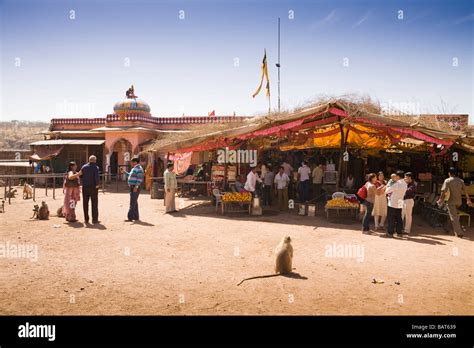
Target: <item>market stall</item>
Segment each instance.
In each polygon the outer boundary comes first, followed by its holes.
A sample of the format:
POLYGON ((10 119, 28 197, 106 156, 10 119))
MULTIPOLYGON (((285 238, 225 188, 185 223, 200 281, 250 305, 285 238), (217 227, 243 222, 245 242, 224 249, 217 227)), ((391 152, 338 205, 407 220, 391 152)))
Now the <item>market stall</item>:
POLYGON ((325 210, 327 219, 329 220, 331 216, 335 214, 338 218, 345 216, 356 218, 360 208, 359 202, 356 196, 352 194, 348 195, 349 194, 343 194, 339 195, 335 194, 332 199, 328 200, 325 206, 325 210))
MULTIPOLYGON (((387 175, 396 169, 411 170, 420 184, 418 189, 420 194, 439 190, 449 166, 462 166, 453 157, 455 146, 463 135, 462 131, 449 129, 441 126, 437 129, 426 126, 416 116, 394 117, 380 114, 380 110, 372 105, 341 100, 336 100, 288 113, 267 115, 248 120, 242 126, 204 134, 177 142, 170 142, 164 149, 178 153, 185 153, 191 151, 216 151, 221 148, 258 151, 259 162, 270 165, 275 170, 285 161, 294 169, 290 173, 289 198, 298 200, 298 183, 297 170, 303 160, 308 161, 313 169, 318 163, 323 164, 324 176, 322 189, 329 195, 339 191, 353 192, 364 183, 366 174, 371 172, 384 171, 387 175), (354 178, 350 187, 344 187, 349 174, 354 178)), ((224 192, 230 192, 235 179, 238 174, 248 175, 248 165, 231 165, 213 162, 210 182, 224 192)), ((356 206, 331 206, 338 201, 328 204, 327 214, 356 210, 356 206)), ((469 143, 465 141, 462 146, 474 149, 474 139, 469 143)))
POLYGON ((252 197, 251 193, 247 192, 225 192, 221 197, 221 211, 223 216, 227 212, 237 212, 248 211, 248 214, 251 215, 251 211, 252 197))

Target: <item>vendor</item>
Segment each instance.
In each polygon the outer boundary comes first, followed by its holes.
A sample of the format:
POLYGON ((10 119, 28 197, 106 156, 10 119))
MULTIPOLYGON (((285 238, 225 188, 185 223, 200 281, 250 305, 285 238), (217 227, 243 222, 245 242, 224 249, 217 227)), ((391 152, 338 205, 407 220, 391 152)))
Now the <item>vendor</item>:
POLYGON ((258 176, 257 171, 257 167, 252 167, 251 170, 247 176, 247 178, 246 182, 244 186, 245 190, 252 193, 252 197, 254 197, 256 192, 255 193, 256 189, 257 182, 262 182, 262 181, 258 176))
POLYGON ((244 188, 244 184, 243 186, 241 179, 242 181, 242 177, 239 175, 237 175, 236 178, 235 184, 234 184, 236 192, 241 192, 244 188))

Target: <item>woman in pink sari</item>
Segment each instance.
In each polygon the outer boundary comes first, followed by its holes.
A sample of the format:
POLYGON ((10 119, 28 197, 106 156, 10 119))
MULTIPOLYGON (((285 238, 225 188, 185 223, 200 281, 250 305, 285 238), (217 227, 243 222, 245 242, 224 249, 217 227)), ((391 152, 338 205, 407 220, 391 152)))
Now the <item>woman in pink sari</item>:
POLYGON ((62 212, 68 222, 77 222, 75 212, 75 208, 77 203, 80 199, 80 187, 79 176, 81 175, 81 171, 77 172, 77 166, 75 162, 70 162, 68 166, 68 170, 64 182, 63 190, 64 194, 64 202, 62 212))

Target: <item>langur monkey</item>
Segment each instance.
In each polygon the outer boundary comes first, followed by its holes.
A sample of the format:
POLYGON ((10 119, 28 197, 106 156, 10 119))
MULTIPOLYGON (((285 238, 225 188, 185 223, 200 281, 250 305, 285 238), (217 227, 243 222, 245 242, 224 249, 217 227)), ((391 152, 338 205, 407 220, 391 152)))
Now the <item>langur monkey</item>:
POLYGON ((33 193, 33 189, 31 185, 30 185, 25 181, 23 189, 23 199, 27 199, 32 198, 33 193))
POLYGON ((39 210, 39 205, 34 205, 33 212, 33 216, 31 217, 32 219, 35 218, 39 218, 38 214, 39 210))
POLYGON ((59 207, 57 210, 57 216, 60 217, 65 217, 63 213, 63 207, 59 207))
POLYGON ((41 220, 45 220, 49 219, 49 209, 47 204, 45 203, 47 202, 42 201, 41 205, 39 208, 38 215, 38 219, 41 220))
POLYGON ((293 248, 291 244, 291 240, 290 236, 285 236, 277 246, 275 250, 275 265, 274 263, 275 274, 265 275, 261 276, 257 276, 244 279, 237 284, 238 286, 247 280, 262 278, 267 278, 287 274, 292 272, 292 268, 293 248))
POLYGON ((285 274, 292 272, 292 268, 293 248, 291 244, 291 240, 290 236, 285 236, 278 245, 275 250, 275 273, 285 274))

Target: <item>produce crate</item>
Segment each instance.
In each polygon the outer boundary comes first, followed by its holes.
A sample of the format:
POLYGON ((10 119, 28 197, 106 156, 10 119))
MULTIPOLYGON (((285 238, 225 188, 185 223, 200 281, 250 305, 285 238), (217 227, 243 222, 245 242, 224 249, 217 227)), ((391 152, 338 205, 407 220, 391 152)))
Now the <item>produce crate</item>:
MULTIPOLYGON (((229 213, 228 207, 239 205, 238 206, 245 209, 246 212, 247 210, 250 216, 251 210, 252 194, 249 192, 227 192, 222 195, 221 199, 221 203, 222 215, 225 215, 226 209, 229 213)), ((242 212, 242 208, 238 210, 232 210, 232 212, 242 212)))

